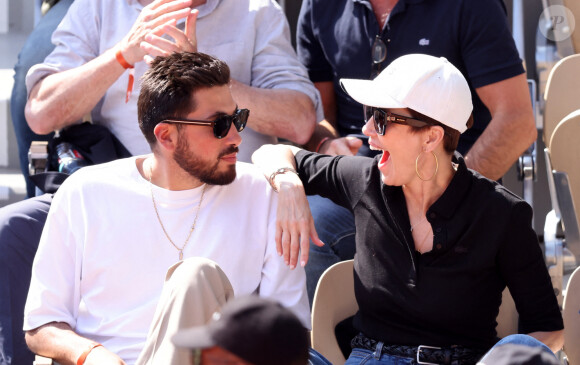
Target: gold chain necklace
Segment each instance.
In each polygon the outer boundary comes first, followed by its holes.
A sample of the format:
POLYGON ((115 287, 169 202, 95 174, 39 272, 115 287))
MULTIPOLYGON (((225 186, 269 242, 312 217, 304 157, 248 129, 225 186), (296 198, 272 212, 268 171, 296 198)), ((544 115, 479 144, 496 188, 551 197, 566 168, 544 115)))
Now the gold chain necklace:
POLYGON ((429 227, 425 235, 418 245, 415 246, 416 250, 422 254, 425 252, 424 249, 425 243, 429 240, 427 240, 430 235, 430 233, 432 233, 431 227, 429 227))
POLYGON ((424 216, 421 220, 410 226, 410 230, 411 232, 415 229, 414 228, 418 226, 426 220, 426 216, 424 216))
POLYGON ((152 176, 152 164, 151 162, 149 179, 151 195, 154 209, 158 220, 164 233, 171 244, 178 250, 179 254, 179 261, 183 260, 183 251, 188 243, 191 236, 195 228, 203 198, 206 190, 207 184, 205 184, 202 190, 202 194, 198 205, 196 214, 192 225, 188 235, 182 247, 181 248, 176 245, 170 237, 164 226, 159 214, 156 204, 156 202, 153 191, 152 176))

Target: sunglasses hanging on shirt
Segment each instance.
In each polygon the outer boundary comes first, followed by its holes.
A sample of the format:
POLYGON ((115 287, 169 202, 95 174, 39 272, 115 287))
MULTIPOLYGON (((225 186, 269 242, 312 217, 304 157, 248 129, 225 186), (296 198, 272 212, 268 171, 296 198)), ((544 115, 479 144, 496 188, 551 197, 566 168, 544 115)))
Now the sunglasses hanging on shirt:
POLYGON ((371 79, 373 79, 380 73, 381 69, 381 64, 385 61, 387 53, 387 49, 386 45, 379 35, 376 35, 375 39, 373 42, 371 52, 372 58, 371 79))

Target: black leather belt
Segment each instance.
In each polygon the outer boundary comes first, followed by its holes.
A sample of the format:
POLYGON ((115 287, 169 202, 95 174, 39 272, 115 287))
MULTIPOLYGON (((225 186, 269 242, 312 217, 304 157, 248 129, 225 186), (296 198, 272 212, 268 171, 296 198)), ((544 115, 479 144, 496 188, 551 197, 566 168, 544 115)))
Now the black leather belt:
MULTIPOLYGON (((471 365, 476 364, 479 359, 485 354, 485 350, 476 350, 460 346, 442 347, 436 347, 423 345, 417 346, 393 345, 381 343, 381 354, 385 354, 402 357, 411 358, 415 360, 417 364, 432 364, 437 365, 441 364, 450 365, 471 365)), ((367 337, 361 333, 354 337, 350 344, 352 348, 360 348, 376 352, 379 341, 367 337)))

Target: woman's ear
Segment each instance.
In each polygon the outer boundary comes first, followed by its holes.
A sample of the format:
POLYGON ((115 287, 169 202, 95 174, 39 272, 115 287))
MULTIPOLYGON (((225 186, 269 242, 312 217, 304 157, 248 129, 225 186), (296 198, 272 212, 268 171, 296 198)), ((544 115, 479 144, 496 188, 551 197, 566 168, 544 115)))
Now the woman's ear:
POLYGON ((440 126, 430 126, 426 131, 424 137, 424 143, 425 151, 429 152, 435 150, 436 147, 442 143, 443 139, 445 133, 443 128, 440 126))
POLYGON ((177 145, 178 135, 178 130, 177 126, 169 123, 160 123, 155 126, 154 130, 154 134, 156 138, 158 145, 166 150, 173 151, 177 145))

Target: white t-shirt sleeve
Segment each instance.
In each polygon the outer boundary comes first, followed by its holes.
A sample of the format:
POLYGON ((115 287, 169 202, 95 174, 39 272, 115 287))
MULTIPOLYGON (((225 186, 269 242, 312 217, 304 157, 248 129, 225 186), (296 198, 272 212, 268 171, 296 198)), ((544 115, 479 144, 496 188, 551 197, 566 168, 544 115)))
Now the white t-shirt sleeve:
POLYGON ((31 330, 50 322, 64 322, 75 328, 80 299, 81 262, 82 248, 81 240, 84 233, 82 209, 82 201, 74 200, 74 176, 71 176, 61 187, 53 200, 41 238, 38 250, 34 260, 30 287, 25 309, 24 330, 31 330), (79 212, 77 214, 68 212, 79 212))

